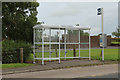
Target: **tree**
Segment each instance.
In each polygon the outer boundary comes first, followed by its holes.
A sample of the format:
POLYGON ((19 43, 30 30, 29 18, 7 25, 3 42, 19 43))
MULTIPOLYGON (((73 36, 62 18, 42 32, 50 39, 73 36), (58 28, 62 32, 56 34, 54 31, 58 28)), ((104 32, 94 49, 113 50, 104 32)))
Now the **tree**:
POLYGON ((116 31, 117 32, 112 32, 112 35, 118 38, 120 37, 120 26, 119 26, 116 31))
POLYGON ((37 24, 37 18, 36 16, 38 12, 37 13, 37 8, 39 5, 39 3, 35 2, 3 2, 2 5, 2 26, 3 28, 2 33, 3 33, 2 35, 3 39, 7 39, 5 38, 9 39, 18 40, 22 40, 30 42, 32 42, 33 38, 33 29, 32 29, 35 24, 37 24))

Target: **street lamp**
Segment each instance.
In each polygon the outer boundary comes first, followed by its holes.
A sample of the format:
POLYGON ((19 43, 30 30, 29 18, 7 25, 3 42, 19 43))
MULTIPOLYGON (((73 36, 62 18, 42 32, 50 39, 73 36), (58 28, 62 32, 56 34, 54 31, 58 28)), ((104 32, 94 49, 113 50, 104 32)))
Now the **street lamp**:
POLYGON ((102 61, 104 61, 104 31, 103 26, 104 22, 103 24, 104 20, 103 22, 103 8, 98 8, 97 11, 97 15, 101 15, 101 25, 102 37, 102 61))

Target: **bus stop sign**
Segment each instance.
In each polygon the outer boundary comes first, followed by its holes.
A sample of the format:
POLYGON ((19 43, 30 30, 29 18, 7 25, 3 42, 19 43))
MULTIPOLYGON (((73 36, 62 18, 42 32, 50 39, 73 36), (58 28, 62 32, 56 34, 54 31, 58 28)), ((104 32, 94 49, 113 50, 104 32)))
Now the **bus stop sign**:
POLYGON ((97 12, 98 10, 97 15, 101 15, 102 13, 102 8, 99 8, 98 7, 97 12))

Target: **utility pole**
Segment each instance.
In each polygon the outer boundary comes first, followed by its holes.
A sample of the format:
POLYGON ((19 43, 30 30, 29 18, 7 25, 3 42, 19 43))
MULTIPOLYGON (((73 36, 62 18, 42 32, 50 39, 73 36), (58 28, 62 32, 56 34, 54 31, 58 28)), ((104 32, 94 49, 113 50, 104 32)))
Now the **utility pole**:
POLYGON ((101 25, 102 37, 102 61, 104 61, 104 17, 103 10, 105 9, 102 8, 98 8, 97 11, 98 11, 97 15, 101 15, 101 25))

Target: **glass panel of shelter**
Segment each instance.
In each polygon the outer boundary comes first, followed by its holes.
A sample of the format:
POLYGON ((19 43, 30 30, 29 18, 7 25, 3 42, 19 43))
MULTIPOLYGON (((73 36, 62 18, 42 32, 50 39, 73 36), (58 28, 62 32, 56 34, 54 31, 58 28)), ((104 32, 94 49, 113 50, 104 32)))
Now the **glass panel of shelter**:
POLYGON ((44 35, 43 39, 44 37, 44 58, 54 58, 59 56, 59 29, 45 29, 43 32, 43 37, 44 35))
POLYGON ((35 42, 42 42, 42 31, 43 33, 42 29, 35 29, 35 42))
POLYGON ((35 56, 33 57, 38 58, 42 58, 42 36, 43 30, 41 29, 34 29, 35 32, 34 33, 35 37, 34 35, 35 39, 34 40, 35 50, 35 54, 34 52, 35 56))
POLYGON ((80 53, 76 50, 78 49, 79 39, 78 34, 79 36, 79 30, 66 30, 64 33, 64 41, 63 39, 64 43, 64 54, 65 52, 64 58, 68 58, 79 57, 78 54, 80 53), (76 54, 73 53, 75 52, 76 54), (65 32, 66 32, 66 33, 65 34, 65 32), (74 50, 75 50, 76 51, 74 51, 74 50))
POLYGON ((79 32, 78 30, 67 30, 66 38, 66 42, 69 43, 78 43, 78 39, 79 40, 78 38, 79 32))
MULTIPOLYGON (((61 54, 65 53, 64 56, 64 58, 70 58, 77 57, 75 58, 84 57, 88 57, 89 56, 88 53, 90 51, 86 50, 82 50, 79 48, 87 48, 88 50, 89 44, 88 45, 89 40, 89 36, 87 35, 80 34, 82 33, 78 30, 67 30, 67 32, 66 30, 62 36, 63 40, 62 40, 64 44, 62 45, 64 48, 64 52, 61 48, 61 54)), ((63 57, 63 55, 60 56, 63 57)))

